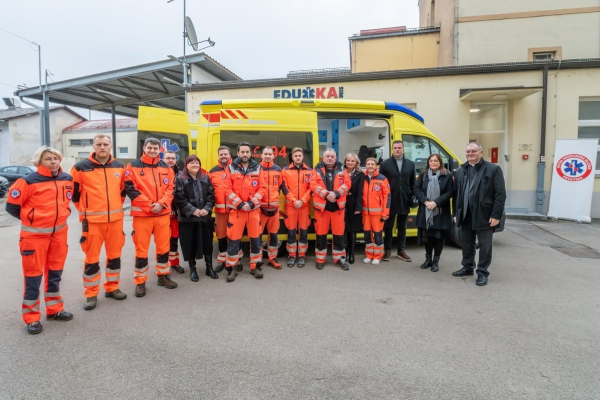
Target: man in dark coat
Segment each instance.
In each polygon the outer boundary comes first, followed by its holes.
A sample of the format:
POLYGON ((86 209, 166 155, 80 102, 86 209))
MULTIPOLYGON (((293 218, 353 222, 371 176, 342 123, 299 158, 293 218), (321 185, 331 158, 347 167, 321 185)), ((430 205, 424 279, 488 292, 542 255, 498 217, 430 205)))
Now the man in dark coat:
POLYGON ((502 170, 499 166, 483 160, 481 144, 471 142, 466 148, 466 154, 467 162, 455 171, 454 200, 454 214, 457 227, 461 228, 462 264, 463 268, 453 273, 453 276, 469 276, 474 274, 476 249, 475 247, 476 237, 479 241, 480 251, 477 271, 478 277, 476 283, 479 287, 487 284, 489 274, 488 270, 492 257, 492 241, 495 228, 500 222, 504 211, 506 196, 505 183, 502 170))
POLYGON ((389 181, 391 192, 391 201, 390 218, 385 222, 384 229, 384 261, 389 261, 391 257, 391 247, 393 232, 393 228, 397 216, 398 244, 398 252, 396 257, 407 262, 413 261, 405 252, 406 228, 416 176, 414 162, 404 157, 403 141, 397 140, 392 143, 392 150, 393 156, 381 163, 380 168, 380 173, 384 175, 389 181))

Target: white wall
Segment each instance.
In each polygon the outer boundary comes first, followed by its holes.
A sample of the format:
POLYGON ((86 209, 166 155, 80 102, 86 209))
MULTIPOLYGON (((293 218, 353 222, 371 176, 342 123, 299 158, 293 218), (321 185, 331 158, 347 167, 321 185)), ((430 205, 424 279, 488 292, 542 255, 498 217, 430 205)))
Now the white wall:
POLYGON ((192 64, 191 69, 191 78, 190 80, 192 84, 199 83, 210 83, 221 82, 221 80, 203 69, 192 64))
POLYGON ((9 164, 10 142, 10 138, 9 127, 8 122, 0 122, 0 166, 4 166, 9 164))
MULTIPOLYGON (((71 158, 75 160, 75 162, 80 160, 79 153, 82 152, 87 152, 91 154, 93 151, 93 146, 71 146, 70 144, 72 139, 92 139, 98 132, 65 132, 63 135, 63 145, 62 150, 65 158, 71 158)), ((123 156, 118 156, 118 158, 135 158, 137 153, 137 131, 119 131, 117 134, 117 141, 114 147, 117 148, 117 155, 118 153, 118 147, 128 147, 128 153, 127 157, 123 156)), ((112 132, 106 131, 105 133, 112 135, 112 132)))
POLYGON ((524 0, 504 0, 500 1, 478 0, 458 0, 459 12, 459 17, 499 14, 525 12, 551 10, 557 10, 573 8, 596 7, 600 5, 597 0, 524 0))

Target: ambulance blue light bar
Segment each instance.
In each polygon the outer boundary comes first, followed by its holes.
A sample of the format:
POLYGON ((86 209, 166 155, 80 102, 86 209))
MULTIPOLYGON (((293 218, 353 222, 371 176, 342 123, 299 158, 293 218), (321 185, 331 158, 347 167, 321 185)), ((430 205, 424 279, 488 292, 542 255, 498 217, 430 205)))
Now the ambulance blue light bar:
POLYGON ((389 110, 393 110, 402 112, 411 116, 424 123, 424 118, 419 115, 419 114, 408 108, 398 103, 390 102, 385 102, 386 109, 389 110))
POLYGON ((202 102, 201 102, 200 106, 205 105, 222 105, 222 100, 206 100, 202 102))

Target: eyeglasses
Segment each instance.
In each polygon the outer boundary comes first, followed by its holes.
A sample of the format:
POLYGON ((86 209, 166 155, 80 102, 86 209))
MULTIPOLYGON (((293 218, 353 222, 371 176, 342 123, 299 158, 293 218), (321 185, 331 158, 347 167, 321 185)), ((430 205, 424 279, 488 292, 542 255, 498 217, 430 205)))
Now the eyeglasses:
POLYGON ((480 151, 478 150, 466 150, 465 152, 466 154, 477 153, 480 151))

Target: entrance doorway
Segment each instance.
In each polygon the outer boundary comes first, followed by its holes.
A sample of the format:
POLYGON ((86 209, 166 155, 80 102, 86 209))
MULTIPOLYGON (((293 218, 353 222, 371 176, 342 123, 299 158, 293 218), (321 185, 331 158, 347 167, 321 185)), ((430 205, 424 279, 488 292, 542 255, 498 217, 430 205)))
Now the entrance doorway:
POLYGON ((487 161, 492 162, 498 165, 502 168, 505 178, 509 176, 507 171, 508 167, 507 146, 508 148, 507 123, 507 107, 505 102, 500 103, 472 103, 470 107, 470 125, 469 140, 478 142, 483 147, 483 158, 487 161))

